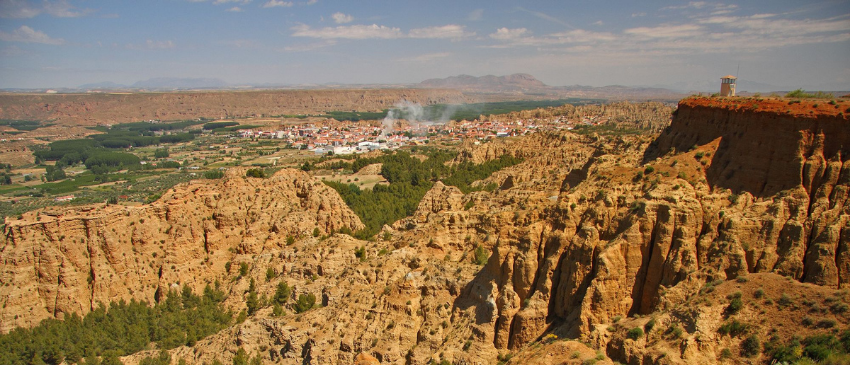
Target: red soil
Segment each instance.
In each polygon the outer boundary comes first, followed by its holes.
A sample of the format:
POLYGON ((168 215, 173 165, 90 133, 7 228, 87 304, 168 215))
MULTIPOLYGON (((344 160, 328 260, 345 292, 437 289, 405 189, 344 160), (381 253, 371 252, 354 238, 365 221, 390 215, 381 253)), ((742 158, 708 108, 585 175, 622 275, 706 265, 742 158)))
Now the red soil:
POLYGON ((850 114, 850 100, 834 99, 811 99, 777 98, 731 97, 690 97, 681 100, 678 105, 682 106, 722 108, 737 111, 748 111, 787 114, 802 117, 833 116, 843 117, 847 119, 850 114))

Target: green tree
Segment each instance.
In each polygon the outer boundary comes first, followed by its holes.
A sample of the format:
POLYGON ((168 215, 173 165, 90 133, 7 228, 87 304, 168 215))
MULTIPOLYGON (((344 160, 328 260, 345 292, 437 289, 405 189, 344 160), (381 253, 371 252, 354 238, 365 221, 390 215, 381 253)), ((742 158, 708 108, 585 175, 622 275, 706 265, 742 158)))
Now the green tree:
POLYGON ((286 304, 291 294, 291 289, 285 281, 279 282, 275 293, 273 298, 273 302, 281 305, 286 304))
POLYGON ((251 169, 247 170, 246 175, 248 177, 261 178, 265 178, 266 174, 264 170, 262 169, 251 169))
POLYGON ((255 356, 251 358, 250 363, 250 365, 263 365, 263 359, 262 355, 258 352, 255 356))
POLYGON ((247 353, 244 349, 240 347, 237 352, 233 359, 233 365, 248 365, 249 358, 247 353))
POLYGON ((316 298, 314 294, 310 293, 308 294, 300 294, 298 297, 296 302, 293 307, 296 313, 302 313, 312 308, 315 304, 316 298))

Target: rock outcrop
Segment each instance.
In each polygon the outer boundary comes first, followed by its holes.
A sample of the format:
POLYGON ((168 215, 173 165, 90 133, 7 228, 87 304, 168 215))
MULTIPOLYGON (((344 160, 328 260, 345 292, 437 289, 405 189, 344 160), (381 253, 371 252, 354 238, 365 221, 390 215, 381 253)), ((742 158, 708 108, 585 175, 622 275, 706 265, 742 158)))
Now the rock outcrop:
POLYGON ((362 223, 333 190, 299 170, 282 170, 268 179, 246 178, 244 169, 230 169, 224 179, 212 181, 199 180, 170 190, 154 203, 139 207, 114 205, 31 212, 18 219, 8 218, 0 257, 3 267, 0 277, 4 289, 0 292, 2 332, 18 326, 30 326, 45 318, 62 318, 64 313, 85 313, 103 303, 121 299, 155 301, 173 285, 189 286, 196 292, 226 273, 227 262, 254 261, 254 256, 284 244, 288 236, 309 237, 315 228, 324 233, 345 228, 354 230, 362 228, 362 223))

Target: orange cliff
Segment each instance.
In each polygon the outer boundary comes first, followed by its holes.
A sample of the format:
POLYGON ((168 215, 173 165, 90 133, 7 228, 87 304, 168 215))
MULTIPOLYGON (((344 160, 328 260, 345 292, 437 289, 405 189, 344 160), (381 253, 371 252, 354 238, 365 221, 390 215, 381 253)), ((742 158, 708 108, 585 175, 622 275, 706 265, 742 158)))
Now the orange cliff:
POLYGON ((659 136, 656 147, 648 150, 646 160, 674 151, 689 151, 693 146, 706 144, 719 138, 720 144, 707 172, 707 178, 711 186, 729 188, 736 192, 745 191, 760 197, 769 196, 783 190, 801 186, 811 195, 823 184, 834 184, 840 170, 848 168, 845 163, 850 152, 850 123, 848 119, 849 101, 742 98, 693 98, 682 99, 671 126, 659 136))

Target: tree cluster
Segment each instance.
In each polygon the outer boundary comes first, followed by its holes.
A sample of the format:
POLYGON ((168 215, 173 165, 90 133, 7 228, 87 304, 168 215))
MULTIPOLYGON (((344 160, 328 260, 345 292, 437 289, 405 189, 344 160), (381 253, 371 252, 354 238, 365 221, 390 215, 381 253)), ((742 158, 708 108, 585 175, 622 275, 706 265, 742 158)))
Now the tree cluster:
POLYGON ((187 286, 181 291, 171 290, 162 301, 153 306, 143 301, 113 302, 107 307, 102 304, 96 309, 81 317, 76 314, 67 314, 64 320, 48 319, 32 329, 19 328, 0 336, 0 364, 43 364, 78 363, 85 358, 87 364, 96 363, 107 364, 116 362, 118 356, 134 353, 147 348, 154 342, 159 349, 170 349, 182 345, 193 346, 195 342, 228 326, 232 321, 232 313, 223 307, 224 293, 208 285, 201 296, 195 295, 187 286))
MULTIPOLYGON (((329 181, 324 182, 339 192, 346 204, 360 217, 366 228, 353 234, 356 238, 365 239, 373 236, 386 224, 390 224, 413 213, 424 196, 436 180, 442 180, 445 184, 456 186, 466 193, 475 190, 470 184, 475 181, 482 179, 503 168, 518 164, 522 160, 508 155, 481 164, 463 163, 448 167, 446 163, 455 157, 457 153, 432 149, 423 150, 427 157, 424 161, 403 151, 372 158, 358 158, 350 163, 353 172, 373 163, 382 163, 381 175, 389 181, 389 185, 375 185, 372 190, 362 190, 355 184, 346 184, 329 181)), ((339 164, 349 164, 344 161, 339 164)), ((496 186, 490 186, 491 191, 496 186)))

